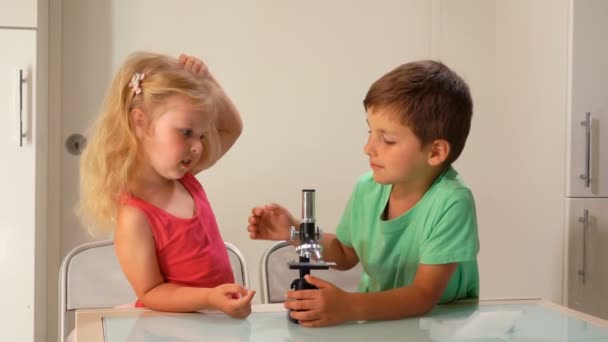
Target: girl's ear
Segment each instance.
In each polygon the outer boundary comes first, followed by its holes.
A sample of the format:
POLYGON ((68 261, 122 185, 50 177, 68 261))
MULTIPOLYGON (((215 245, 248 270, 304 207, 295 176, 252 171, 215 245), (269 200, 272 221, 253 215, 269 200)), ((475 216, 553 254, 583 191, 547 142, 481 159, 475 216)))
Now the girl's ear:
POLYGON ((136 108, 130 111, 130 117, 131 123, 134 129, 137 136, 141 138, 146 131, 148 120, 147 116, 145 112, 139 108, 136 108))
POLYGON ((430 166, 438 166, 442 164, 448 158, 450 151, 451 147, 448 141, 441 139, 432 141, 431 146, 427 160, 430 166))

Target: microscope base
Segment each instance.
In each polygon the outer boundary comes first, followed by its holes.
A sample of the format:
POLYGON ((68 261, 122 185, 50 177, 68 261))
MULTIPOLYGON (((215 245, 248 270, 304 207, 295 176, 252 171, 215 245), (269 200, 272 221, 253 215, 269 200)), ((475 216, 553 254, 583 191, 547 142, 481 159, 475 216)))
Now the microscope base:
MULTIPOLYGON (((318 288, 305 281, 303 278, 298 278, 293 281, 290 287, 293 291, 294 290, 319 289, 318 288)), ((288 310, 287 315, 288 313, 288 320, 293 323, 298 324, 298 320, 291 317, 291 311, 293 310, 288 310)))

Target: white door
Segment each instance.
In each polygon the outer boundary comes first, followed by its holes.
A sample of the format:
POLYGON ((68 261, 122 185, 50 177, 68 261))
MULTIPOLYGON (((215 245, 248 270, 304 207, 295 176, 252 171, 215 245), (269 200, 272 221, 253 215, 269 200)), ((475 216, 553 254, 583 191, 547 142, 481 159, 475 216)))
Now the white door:
POLYGON ((608 209, 608 199, 567 199, 567 218, 569 255, 568 262, 568 305, 574 309, 608 320, 608 209))
POLYGON ((35 149, 33 116, 35 74, 36 48, 36 32, 32 30, 16 30, 0 29, 0 45, 4 47, 0 59, 0 154, 4 161, 0 169, 0 188, 3 194, 0 198, 0 268, 2 275, 0 286, 0 302, 2 306, 0 313, 1 328, 0 333, 0 341, 33 341, 34 331, 35 233, 35 149), (24 82, 20 81, 19 69, 24 82))
POLYGON ((17 1, 13 0, 0 0, 0 27, 10 27, 33 28, 37 26, 37 4, 38 0, 21 0, 17 1))
POLYGON ((569 137, 568 185, 567 192, 567 197, 608 197, 608 160, 606 156, 608 145, 608 43, 608 1, 602 0, 573 0, 573 7, 571 81, 571 109, 570 114, 569 137))

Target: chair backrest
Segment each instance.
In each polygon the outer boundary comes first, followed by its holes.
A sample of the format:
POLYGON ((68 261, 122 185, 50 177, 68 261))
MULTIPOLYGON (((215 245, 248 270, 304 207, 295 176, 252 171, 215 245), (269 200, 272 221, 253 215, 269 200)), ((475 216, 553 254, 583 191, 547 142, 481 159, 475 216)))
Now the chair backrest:
MULTIPOLYGON (((298 255, 294 247, 287 242, 282 241, 276 243, 266 250, 262 258, 261 268, 262 298, 262 303, 279 303, 285 301, 284 293, 288 291, 293 280, 299 277, 299 271, 289 269, 288 262, 298 260, 298 255)), ((341 271, 333 269, 325 270, 312 270, 311 274, 329 282, 335 285, 341 289, 350 292, 356 292, 362 272, 362 268, 359 264, 347 271, 341 271)))
MULTIPOLYGON (((105 240, 82 244, 75 248, 66 255, 61 265, 60 272, 60 341, 64 341, 68 327, 73 327, 73 310, 87 308, 108 308, 135 302, 136 296, 131 286, 124 275, 121 269, 114 251, 113 241, 105 240)), ((225 242, 236 282, 249 288, 248 269, 243 255, 234 245, 225 242)))
POLYGON ((78 246, 68 253, 63 260, 60 270, 60 342, 65 340, 68 327, 73 327, 73 311, 82 308, 102 308, 113 307, 135 301, 136 297, 130 285, 122 272, 114 251, 113 241, 106 240, 88 243, 78 246))
POLYGON ((224 243, 227 249, 235 280, 235 283, 240 284, 244 286, 249 289, 250 284, 248 274, 248 269, 246 261, 244 256, 240 250, 235 246, 227 242, 224 243))

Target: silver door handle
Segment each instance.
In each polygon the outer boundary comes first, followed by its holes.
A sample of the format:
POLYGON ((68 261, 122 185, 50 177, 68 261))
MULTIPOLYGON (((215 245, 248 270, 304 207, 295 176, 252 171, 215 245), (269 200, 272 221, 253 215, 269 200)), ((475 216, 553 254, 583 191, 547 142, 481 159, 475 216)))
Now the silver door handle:
POLYGON ((591 143, 591 113, 587 111, 585 121, 581 121, 581 125, 585 127, 585 170, 583 175, 582 173, 579 177, 584 180, 586 188, 590 187, 590 183, 591 179, 590 175, 591 143))
POLYGON ((27 82, 26 81, 23 77, 23 69, 19 69, 19 81, 18 79, 19 85, 18 84, 19 92, 19 146, 22 147, 23 145, 23 140, 26 136, 26 135, 23 131, 23 98, 24 100, 23 84, 27 82))
POLYGON ((587 234, 589 222, 589 211, 586 209, 584 209, 583 217, 579 217, 578 221, 583 224, 582 241, 582 258, 581 267, 577 272, 581 279, 583 284, 585 284, 586 276, 586 258, 587 250, 586 252, 587 246, 586 242, 587 240, 587 234))

